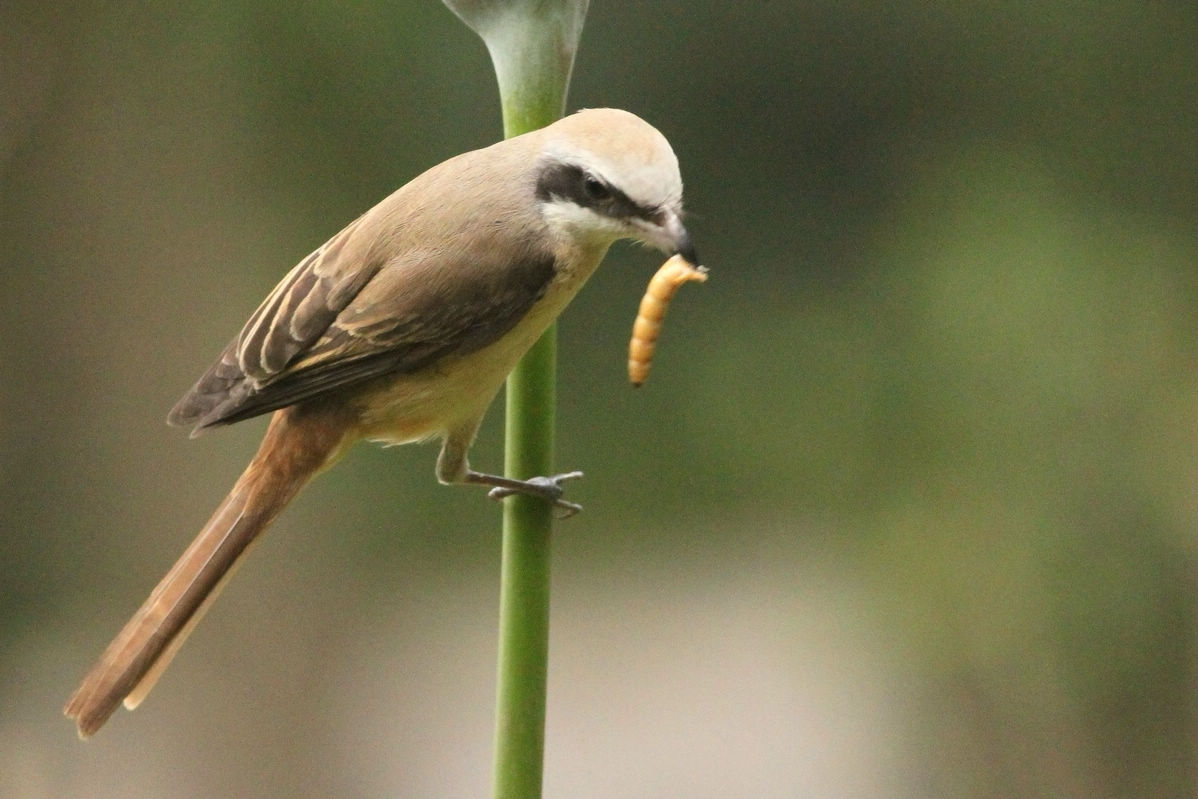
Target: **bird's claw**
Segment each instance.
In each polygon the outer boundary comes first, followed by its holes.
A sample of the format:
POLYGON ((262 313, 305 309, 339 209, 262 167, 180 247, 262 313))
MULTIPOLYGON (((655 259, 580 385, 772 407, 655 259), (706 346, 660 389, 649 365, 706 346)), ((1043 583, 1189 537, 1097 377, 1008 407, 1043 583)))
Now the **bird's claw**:
POLYGON ((552 476, 537 476, 521 481, 519 486, 507 486, 492 488, 488 493, 489 498, 498 501, 515 494, 523 494, 544 500, 562 511, 556 518, 561 519, 569 518, 582 510, 582 505, 562 499, 563 482, 583 477, 583 471, 573 471, 552 476))

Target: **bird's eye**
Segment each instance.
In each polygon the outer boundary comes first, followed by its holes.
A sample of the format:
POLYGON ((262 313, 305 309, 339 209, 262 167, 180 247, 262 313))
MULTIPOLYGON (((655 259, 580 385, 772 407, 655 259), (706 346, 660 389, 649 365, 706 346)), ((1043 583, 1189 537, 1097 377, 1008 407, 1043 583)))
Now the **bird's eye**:
POLYGON ((607 185, 597 178, 590 175, 584 176, 584 183, 583 188, 588 198, 593 201, 603 201, 611 198, 611 192, 607 185))

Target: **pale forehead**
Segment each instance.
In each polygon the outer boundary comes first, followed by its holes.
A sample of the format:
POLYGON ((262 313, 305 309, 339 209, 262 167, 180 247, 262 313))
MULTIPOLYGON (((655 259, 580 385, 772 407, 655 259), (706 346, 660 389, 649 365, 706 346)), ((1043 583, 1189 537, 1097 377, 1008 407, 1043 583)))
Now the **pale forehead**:
POLYGON ((649 204, 675 204, 680 201, 682 189, 677 159, 666 138, 652 126, 630 113, 613 109, 592 109, 564 118, 545 131, 551 135, 545 151, 552 156, 579 163, 594 170, 613 183, 635 200, 649 204))

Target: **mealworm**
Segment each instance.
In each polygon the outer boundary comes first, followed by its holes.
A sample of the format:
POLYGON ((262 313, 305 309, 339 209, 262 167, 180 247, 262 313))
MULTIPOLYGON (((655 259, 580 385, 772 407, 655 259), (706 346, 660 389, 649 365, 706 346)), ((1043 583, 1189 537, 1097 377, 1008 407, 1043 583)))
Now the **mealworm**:
POLYGON ((638 314, 634 322, 629 348, 628 373, 633 387, 641 386, 647 378, 662 325, 669 303, 681 285, 689 281, 706 282, 708 273, 705 267, 694 267, 680 255, 674 255, 663 264, 650 281, 640 304, 638 314))

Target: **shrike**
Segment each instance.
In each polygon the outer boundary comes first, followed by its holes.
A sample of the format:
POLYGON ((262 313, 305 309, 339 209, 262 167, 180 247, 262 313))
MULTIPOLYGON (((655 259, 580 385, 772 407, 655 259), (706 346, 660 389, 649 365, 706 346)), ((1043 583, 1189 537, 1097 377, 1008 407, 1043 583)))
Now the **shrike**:
POLYGON ((199 431, 274 411, 259 451, 204 528, 104 653, 64 708, 85 738, 101 727, 122 701, 131 710, 142 701, 249 546, 305 484, 362 439, 394 444, 441 438, 436 474, 441 483, 474 483, 492 487, 494 496, 527 493, 572 512, 579 507, 562 499, 561 481, 573 474, 518 480, 472 471, 466 455, 486 411, 509 372, 586 282, 614 241, 627 237, 698 263, 681 217, 682 185, 677 160, 667 140, 652 126, 624 110, 596 109, 579 112, 545 128, 449 159, 400 188, 300 262, 273 290, 218 359, 171 411, 169 421, 199 431))

